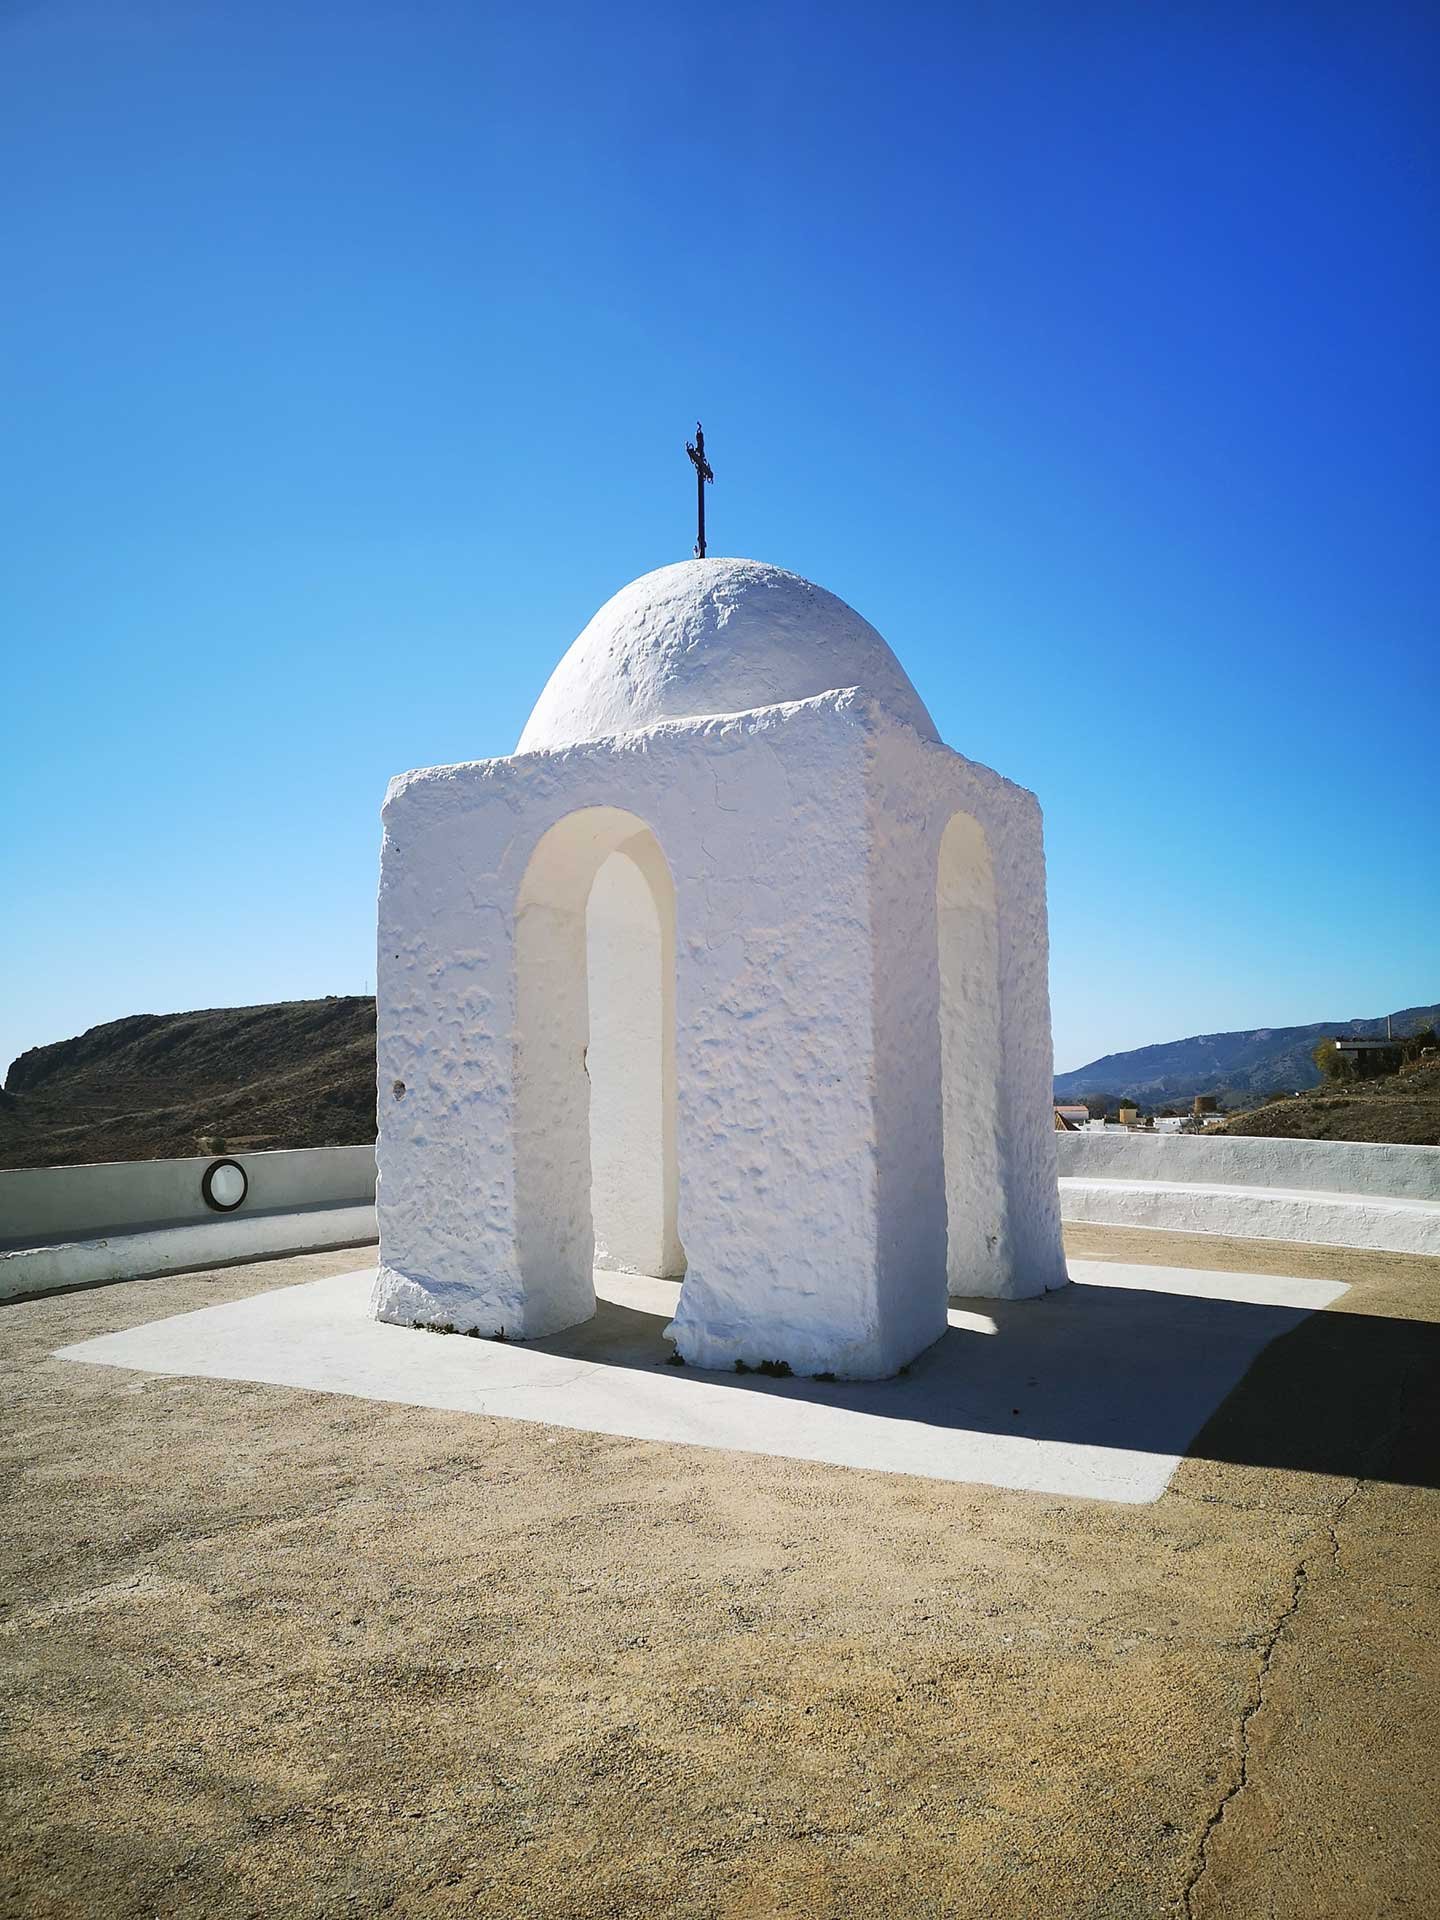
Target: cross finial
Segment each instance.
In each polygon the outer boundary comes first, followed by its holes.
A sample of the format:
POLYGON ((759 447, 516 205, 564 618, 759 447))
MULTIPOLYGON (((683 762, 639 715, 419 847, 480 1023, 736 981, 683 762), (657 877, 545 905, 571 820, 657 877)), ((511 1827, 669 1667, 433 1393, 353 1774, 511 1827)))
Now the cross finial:
POLYGON ((713 483, 714 475, 705 454, 703 428, 697 420, 696 437, 693 443, 687 441, 687 453, 696 471, 698 536, 694 551, 695 557, 704 558, 706 553, 704 486, 708 483, 713 483))

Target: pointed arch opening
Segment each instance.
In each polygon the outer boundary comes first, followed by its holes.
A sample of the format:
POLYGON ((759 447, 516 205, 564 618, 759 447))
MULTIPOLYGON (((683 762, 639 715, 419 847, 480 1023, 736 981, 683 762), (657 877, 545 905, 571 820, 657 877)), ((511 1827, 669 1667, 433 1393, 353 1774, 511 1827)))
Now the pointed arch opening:
POLYGON ((963 812, 951 816, 940 841, 937 878, 937 916, 943 1145, 947 1216, 947 1270, 949 1294, 957 1296, 995 1292, 1008 1259, 1004 1175, 1004 1136, 1001 1079, 1002 1035, 997 902, 992 859, 984 829, 976 818, 963 812))
POLYGON ((652 828, 622 808, 589 808, 564 817, 540 839, 522 880, 516 915, 515 1178, 517 1254, 526 1296, 556 1330, 594 1312, 593 1268, 598 1265, 674 1279, 686 1270, 679 1234, 675 1040, 675 891, 667 861, 652 828))

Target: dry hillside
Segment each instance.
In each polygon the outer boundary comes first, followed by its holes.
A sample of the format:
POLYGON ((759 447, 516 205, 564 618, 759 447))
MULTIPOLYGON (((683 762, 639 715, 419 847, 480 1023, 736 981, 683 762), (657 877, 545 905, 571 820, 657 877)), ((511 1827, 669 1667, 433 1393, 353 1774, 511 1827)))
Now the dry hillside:
POLYGON ((223 1140, 231 1151, 362 1143, 375 1139, 375 1005, 370 997, 329 997, 318 1000, 162 1015, 137 1015, 97 1027, 76 1038, 29 1050, 12 1063, 0 1099, 0 1166, 17 1167, 182 1156, 209 1150, 201 1142, 223 1140))
POLYGON ((1283 1098, 1226 1120, 1220 1130, 1230 1135, 1440 1145, 1440 1057, 1431 1056, 1412 1063, 1395 1075, 1317 1089, 1289 1098, 1283 1098))

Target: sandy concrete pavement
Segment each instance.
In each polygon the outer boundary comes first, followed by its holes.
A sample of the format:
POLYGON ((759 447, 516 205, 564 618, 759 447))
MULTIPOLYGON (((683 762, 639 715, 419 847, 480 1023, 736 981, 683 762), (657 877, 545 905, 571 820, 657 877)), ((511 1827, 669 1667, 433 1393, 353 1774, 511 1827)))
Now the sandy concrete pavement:
POLYGON ((355 1267, 345 1251, 74 1293, 0 1308, 4 1387, 2 1913, 18 1915, 730 1917, 1051 1916, 1418 1916, 1440 1911, 1433 1761, 1440 1735, 1436 1396, 1440 1262, 1086 1227, 1066 1233, 1074 1255, 1344 1280, 1350 1291, 1269 1347, 1201 1433, 1159 1501, 1135 1506, 938 1482, 241 1383, 168 1378, 52 1359, 55 1347, 177 1312, 355 1267))

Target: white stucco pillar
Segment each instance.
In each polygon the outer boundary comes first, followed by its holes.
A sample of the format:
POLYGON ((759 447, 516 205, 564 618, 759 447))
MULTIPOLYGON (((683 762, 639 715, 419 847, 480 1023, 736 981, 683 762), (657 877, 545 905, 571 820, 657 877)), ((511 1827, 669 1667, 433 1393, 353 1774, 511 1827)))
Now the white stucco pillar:
POLYGON ((992 861, 985 832, 974 815, 957 811, 947 822, 940 839, 936 879, 936 930, 939 972, 939 1021, 946 1195, 948 1291, 953 1297, 1004 1292, 1012 1263, 1003 1175, 1005 1111, 1002 1095, 1002 1055, 997 902, 992 861))
POLYGON ((1025 794, 1011 810, 1005 833, 995 845, 998 948, 1001 988, 999 1045, 1001 1062, 1003 1179, 1009 1248, 1009 1278, 1003 1290, 1009 1297, 1031 1296, 1066 1285, 1068 1280, 1061 1230, 1054 1125, 1053 1055, 1048 972, 1048 924, 1041 812, 1033 795, 1025 794))

